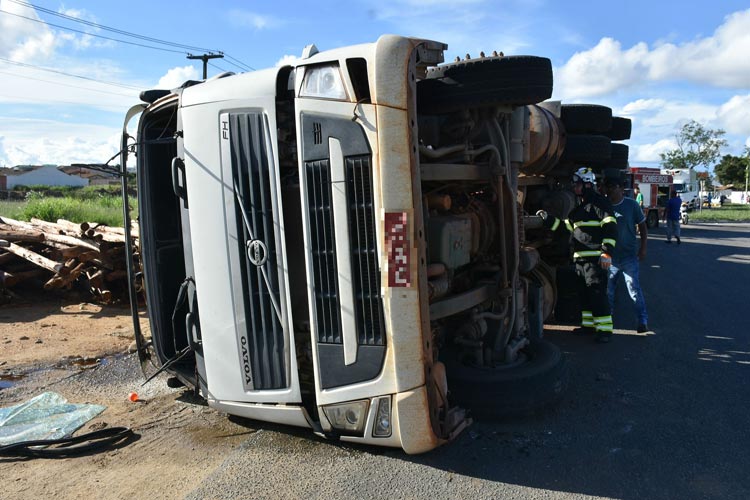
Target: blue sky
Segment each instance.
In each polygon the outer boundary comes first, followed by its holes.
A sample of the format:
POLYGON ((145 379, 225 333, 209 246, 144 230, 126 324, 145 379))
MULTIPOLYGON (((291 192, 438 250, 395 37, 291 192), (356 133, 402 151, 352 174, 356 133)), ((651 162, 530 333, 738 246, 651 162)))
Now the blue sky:
MULTIPOLYGON (((750 9, 746 1, 625 2, 528 0, 487 1, 479 0, 351 0, 347 2, 257 1, 152 1, 108 2, 88 0, 49 1, 0 0, 0 166, 34 163, 104 162, 117 151, 123 117, 129 106, 138 102, 139 89, 176 86, 184 80, 201 77, 201 62, 186 60, 186 50, 127 37, 52 14, 59 14, 148 37, 204 49, 221 50, 247 67, 261 69, 279 64, 283 59, 300 55, 303 47, 314 42, 321 50, 374 41, 382 34, 391 33, 439 40, 450 45, 445 59, 495 50, 509 54, 525 54, 549 57, 554 66, 555 89, 553 97, 569 103, 596 103, 611 106, 616 115, 632 118, 631 165, 657 166, 660 152, 674 148, 674 136, 680 124, 692 118, 712 128, 724 128, 729 145, 724 152, 739 155, 750 142, 750 9), (158 50, 109 41, 104 36, 176 51, 158 50)), ((214 60, 208 76, 227 70, 240 71, 230 60, 214 60)))

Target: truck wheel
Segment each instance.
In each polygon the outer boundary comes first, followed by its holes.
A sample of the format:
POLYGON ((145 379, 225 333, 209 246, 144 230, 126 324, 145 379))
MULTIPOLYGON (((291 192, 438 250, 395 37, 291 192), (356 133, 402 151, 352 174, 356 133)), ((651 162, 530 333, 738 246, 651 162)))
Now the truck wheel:
POLYGON ((612 126, 612 112, 611 108, 605 106, 589 104, 570 104, 561 106, 561 119, 568 133, 579 134, 599 134, 604 133, 610 130, 612 126))
POLYGON ((631 138, 632 124, 631 119, 620 117, 612 117, 612 121, 611 128, 603 135, 607 135, 611 140, 616 141, 627 140, 631 138))
POLYGON ((530 274, 530 277, 542 288, 543 298, 543 305, 542 318, 544 322, 551 317, 555 307, 557 299, 557 293, 554 280, 555 272, 548 264, 540 260, 538 264, 530 274))
POLYGON ((610 168, 624 169, 628 168, 629 146, 624 144, 612 142, 611 145, 611 158, 609 164, 610 168))
POLYGON ((448 112, 467 107, 473 107, 499 105, 524 105, 537 103, 548 99, 552 93, 552 72, 551 61, 547 58, 531 56, 497 56, 474 59, 447 64, 429 69, 425 80, 418 82, 418 107, 425 112, 448 112))
POLYGON ((651 229, 656 228, 658 228, 659 223, 659 219, 658 214, 655 210, 651 210, 648 214, 646 220, 647 228, 651 229))
POLYGON ((605 162, 611 160, 611 142, 608 137, 601 135, 568 135, 566 145, 562 157, 562 161, 581 162, 605 162))
POLYGON ((478 418, 489 419, 500 419, 524 416, 536 413, 559 402, 568 384, 569 372, 566 361, 559 348, 547 341, 541 341, 530 344, 523 352, 527 359, 518 365, 505 368, 487 368, 468 366, 461 363, 456 359, 446 360, 449 394, 458 405, 468 409, 478 418))

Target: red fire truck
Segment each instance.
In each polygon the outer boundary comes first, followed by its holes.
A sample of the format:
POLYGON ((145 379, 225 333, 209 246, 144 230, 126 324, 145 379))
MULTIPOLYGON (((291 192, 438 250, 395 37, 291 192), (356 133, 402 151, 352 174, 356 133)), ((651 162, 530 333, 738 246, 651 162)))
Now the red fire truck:
POLYGON ((630 167, 629 172, 630 182, 629 193, 633 193, 634 188, 638 187, 643 197, 643 209, 646 217, 647 227, 652 228, 658 227, 659 220, 664 219, 664 212, 668 200, 673 189, 673 179, 672 175, 664 174, 658 168, 630 167))

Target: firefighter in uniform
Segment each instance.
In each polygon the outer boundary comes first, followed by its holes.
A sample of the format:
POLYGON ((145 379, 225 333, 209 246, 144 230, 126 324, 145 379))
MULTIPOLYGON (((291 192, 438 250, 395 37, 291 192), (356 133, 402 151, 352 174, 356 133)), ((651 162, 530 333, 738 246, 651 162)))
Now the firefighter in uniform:
POLYGON ((570 232, 574 263, 579 281, 582 314, 581 323, 581 332, 596 332, 597 341, 605 343, 610 341, 613 328, 612 318, 607 296, 607 272, 611 264, 611 254, 616 244, 617 227, 611 204, 595 190, 595 175, 591 169, 582 166, 573 174, 573 188, 579 202, 565 221, 549 216, 543 210, 536 213, 545 221, 545 226, 554 231, 565 227, 570 232))

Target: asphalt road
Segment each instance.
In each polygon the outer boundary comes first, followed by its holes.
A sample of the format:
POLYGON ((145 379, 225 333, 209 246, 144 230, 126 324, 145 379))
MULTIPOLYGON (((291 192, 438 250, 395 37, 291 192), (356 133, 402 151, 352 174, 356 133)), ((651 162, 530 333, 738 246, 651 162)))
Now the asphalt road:
POLYGON ((644 499, 750 499, 750 431, 748 427, 750 356, 750 224, 685 225, 681 245, 665 245, 663 229, 651 231, 648 258, 642 265, 641 276, 654 334, 636 334, 636 320, 622 284, 614 314, 616 331, 612 343, 599 346, 593 339, 572 334, 569 327, 550 326, 547 337, 564 349, 571 368, 571 384, 558 409, 522 422, 490 423, 476 422, 454 442, 424 455, 408 456, 397 450, 360 447, 321 440, 308 431, 231 418, 253 430, 240 446, 226 449, 226 458, 186 497, 191 499, 282 498, 390 498, 446 499, 505 498, 560 499, 597 498, 644 499))
POLYGON ((248 440, 188 498, 358 498, 590 498, 750 499, 750 431, 748 427, 750 359, 750 224, 696 225, 683 226, 682 245, 665 245, 663 229, 653 230, 649 240, 649 253, 640 270, 654 334, 636 335, 634 314, 621 285, 615 312, 616 336, 607 346, 553 327, 547 336, 565 350, 571 367, 571 384, 563 403, 556 411, 522 423, 476 423, 456 441, 424 456, 407 456, 397 451, 347 446, 314 439, 309 434, 268 426, 248 440))

